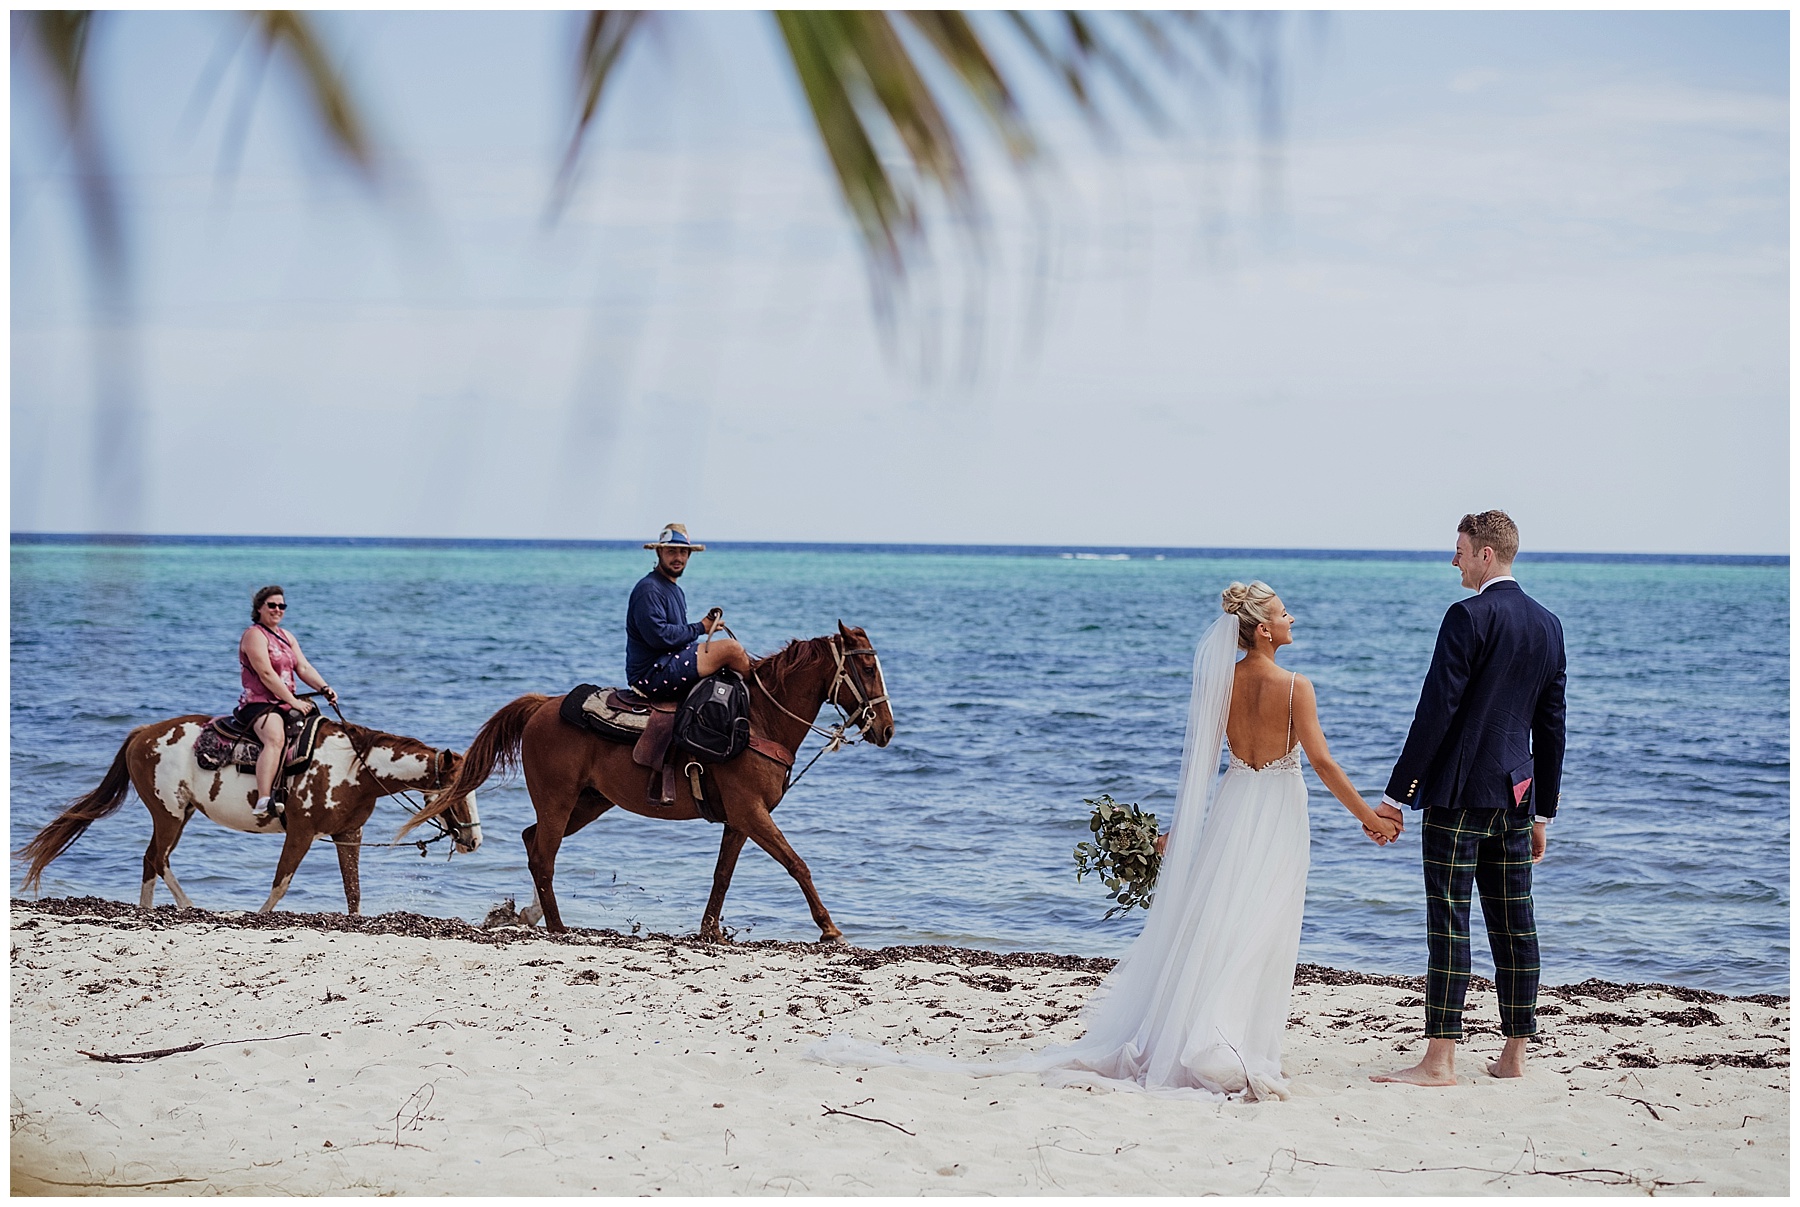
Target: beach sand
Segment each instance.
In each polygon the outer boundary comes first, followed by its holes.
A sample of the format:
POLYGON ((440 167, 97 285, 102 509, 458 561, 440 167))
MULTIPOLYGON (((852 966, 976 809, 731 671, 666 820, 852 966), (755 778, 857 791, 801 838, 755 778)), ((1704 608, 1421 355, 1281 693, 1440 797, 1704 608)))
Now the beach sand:
POLYGON ((1074 1012, 1110 964, 1102 960, 927 948, 871 950, 764 943, 715 948, 684 939, 581 932, 559 937, 402 915, 221 915, 87 900, 12 902, 12 1186, 14 1193, 439 1194, 1251 1194, 1603 1193, 1786 1194, 1789 1188, 1788 1001, 1596 982, 1545 991, 1543 1029, 1527 1078, 1498 1082, 1480 1071, 1500 1046, 1492 989, 1476 990, 1457 1088, 1429 1090, 1366 1081, 1418 1054, 1422 1011, 1416 982, 1303 967, 1285 1042, 1290 1101, 1212 1104, 1044 1086, 1026 1074, 980 1079, 899 1069, 848 1070, 803 1060, 802 1051, 831 1030, 966 1058, 1074 1038, 1074 1012), (207 1047, 119 1064, 89 1058, 199 1044, 207 1047))

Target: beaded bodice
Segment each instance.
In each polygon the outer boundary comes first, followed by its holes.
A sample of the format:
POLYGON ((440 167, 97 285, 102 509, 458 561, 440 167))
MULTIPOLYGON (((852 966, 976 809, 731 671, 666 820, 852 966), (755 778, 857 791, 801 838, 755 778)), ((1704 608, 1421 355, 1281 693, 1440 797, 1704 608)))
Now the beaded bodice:
POLYGON ((1234 753, 1229 755, 1229 767, 1255 774, 1286 772, 1298 773, 1300 769, 1300 747, 1297 742, 1287 753, 1258 768, 1237 757, 1234 753))

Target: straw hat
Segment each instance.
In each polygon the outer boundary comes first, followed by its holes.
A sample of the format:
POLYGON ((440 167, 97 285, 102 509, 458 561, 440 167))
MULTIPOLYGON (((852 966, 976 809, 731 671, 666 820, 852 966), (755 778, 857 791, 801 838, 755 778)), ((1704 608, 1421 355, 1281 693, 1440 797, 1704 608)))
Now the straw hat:
POLYGON ((691 551, 702 551, 707 547, 703 544, 697 544, 692 542, 684 525, 679 523, 670 523, 663 528, 655 541, 643 544, 645 549, 655 549, 663 547, 676 547, 685 548, 691 551))

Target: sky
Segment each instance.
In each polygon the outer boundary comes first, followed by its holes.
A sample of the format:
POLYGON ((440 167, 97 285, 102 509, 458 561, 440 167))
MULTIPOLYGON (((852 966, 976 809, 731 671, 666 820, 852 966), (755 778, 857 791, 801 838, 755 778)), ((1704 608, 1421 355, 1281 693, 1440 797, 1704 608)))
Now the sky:
POLYGON ((13 531, 631 539, 683 520, 698 539, 1412 549, 1447 546, 1464 511, 1505 507, 1531 550, 1786 554, 1788 550, 1788 17, 1786 13, 1346 13, 1285 20, 1281 137, 1259 144, 1235 96, 1170 91, 1183 130, 1157 137, 1117 106, 1112 137, 1099 138, 997 37, 1052 157, 1023 179, 969 126, 985 210, 978 232, 940 225, 902 320, 885 341, 856 239, 766 14, 662 13, 620 64, 567 209, 551 223, 547 203, 570 127, 578 17, 568 13, 333 13, 318 18, 391 159, 379 195, 333 163, 279 60, 259 77, 228 13, 114 13, 93 35, 95 114, 118 173, 130 257, 129 324, 100 304, 43 78, 15 41, 12 86, 11 526, 13 531))

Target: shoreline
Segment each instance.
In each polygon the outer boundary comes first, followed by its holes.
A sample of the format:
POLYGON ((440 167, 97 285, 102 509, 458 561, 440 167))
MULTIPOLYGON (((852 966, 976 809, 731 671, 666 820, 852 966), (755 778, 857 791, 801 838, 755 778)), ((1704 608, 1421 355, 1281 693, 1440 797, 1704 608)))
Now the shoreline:
POLYGON ((1592 981, 1545 989, 1543 1029, 1522 1079, 1497 1081, 1482 1070, 1500 1046, 1493 992, 1474 984, 1455 1088, 1376 1086, 1366 1078, 1418 1055, 1422 1004, 1414 979, 1302 966, 1283 1041, 1289 1100, 1209 1103, 1046 1086, 1033 1074, 982 1077, 819 1065, 804 1052, 838 1031, 901 1048, 974 1059, 1076 1038, 1080 1007, 1113 960, 945 947, 867 949, 766 940, 718 946, 693 938, 583 930, 557 936, 408 914, 216 914, 58 897, 12 903, 12 1189, 15 1194, 119 1193, 214 1194, 1342 1194, 1599 1193, 1786 1194, 1789 1184, 1788 999, 1592 981))
MULTIPOLYGON (((630 935, 610 929, 572 928, 560 935, 511 923, 476 925, 460 919, 393 911, 377 915, 288 912, 214 911, 163 904, 145 910, 128 902, 88 896, 10 900, 11 910, 57 916, 136 920, 154 927, 173 927, 201 923, 254 930, 306 929, 321 932, 448 939, 493 945, 527 942, 627 948, 671 944, 709 951, 833 952, 859 967, 872 968, 913 960, 1006 968, 1042 968, 1105 974, 1117 964, 1113 958, 1042 952, 1002 952, 948 945, 898 945, 876 948, 777 940, 744 940, 722 945, 705 942, 692 934, 674 935, 658 932, 630 935)), ((1699 1005, 1740 1001, 1768 1007, 1788 1006, 1790 996, 1767 993, 1739 995, 1661 982, 1617 982, 1592 977, 1572 985, 1541 985, 1540 997, 1583 998, 1615 1002, 1633 994, 1654 993, 1699 1005)), ((1296 968, 1295 985, 1382 986, 1424 993, 1425 977, 1374 973, 1301 962, 1296 968)), ((1491 992, 1494 984, 1485 977, 1471 975, 1471 992, 1491 992)))

